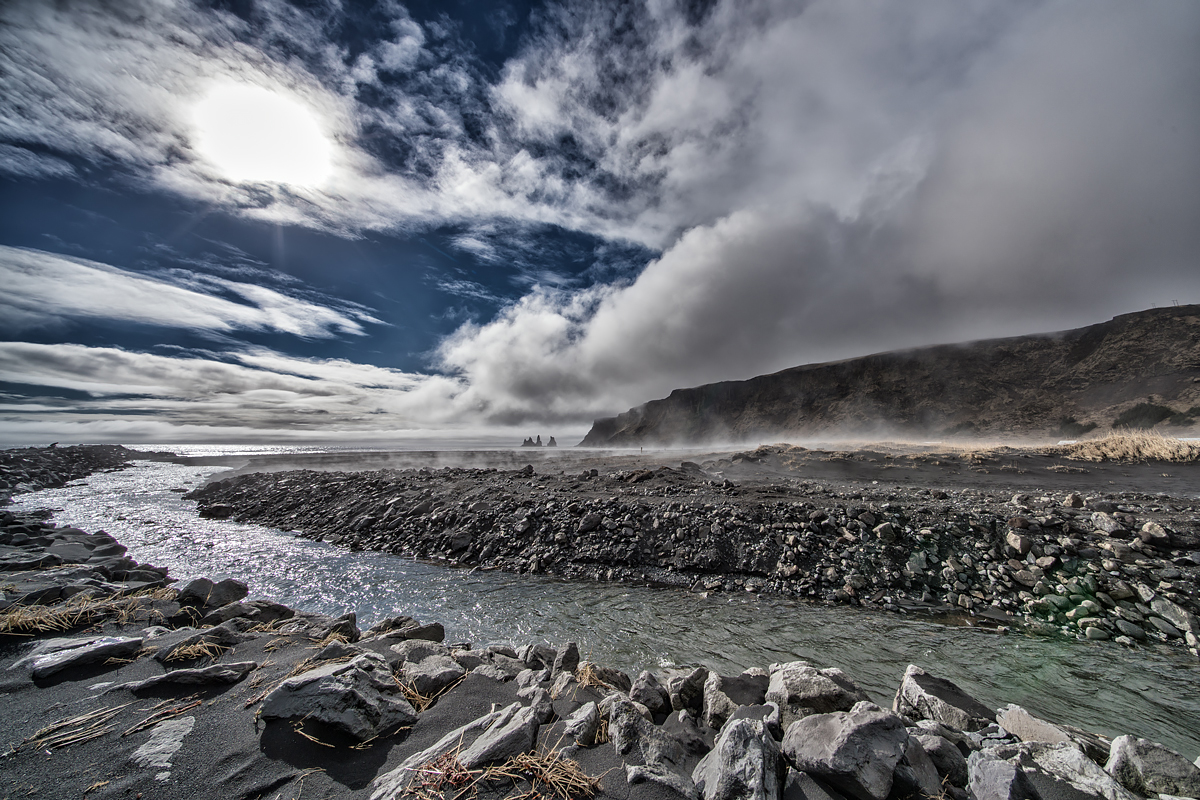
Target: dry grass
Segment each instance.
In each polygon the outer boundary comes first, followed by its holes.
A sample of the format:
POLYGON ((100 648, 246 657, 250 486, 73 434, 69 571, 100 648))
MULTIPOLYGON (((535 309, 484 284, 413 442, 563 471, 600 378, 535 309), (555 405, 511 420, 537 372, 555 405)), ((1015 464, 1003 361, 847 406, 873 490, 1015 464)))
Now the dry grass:
POLYGON ((1047 448, 1044 452, 1076 461, 1134 463, 1153 461, 1179 463, 1189 463, 1200 461, 1200 443, 1187 442, 1152 432, 1126 432, 1095 439, 1084 440, 1071 444, 1047 448))
POLYGON ((214 642, 201 641, 196 643, 176 648, 163 661, 168 662, 190 661, 202 658, 208 658, 214 661, 231 648, 214 642))
POLYGON ((200 706, 202 702, 196 694, 184 699, 176 706, 167 705, 172 701, 163 701, 155 706, 152 713, 122 733, 122 737, 127 736, 153 726, 160 722, 183 713, 200 706))
POLYGON ((164 593, 174 591, 158 589, 144 591, 117 597, 96 598, 85 593, 74 596, 62 602, 49 605, 25 605, 12 607, 0 614, 0 634, 17 635, 32 635, 51 632, 59 632, 89 625, 102 620, 111 619, 119 624, 125 624, 135 620, 144 600, 163 599, 164 593))
POLYGON ((518 794, 509 795, 510 800, 541 800, 552 797, 562 800, 589 800, 601 791, 600 779, 589 775, 573 760, 564 758, 555 747, 515 756, 502 763, 475 770, 467 770, 459 760, 457 748, 413 769, 414 777, 405 794, 424 800, 444 800, 451 791, 450 800, 457 800, 477 794, 481 784, 510 781, 514 788, 527 784, 528 788, 518 794))
POLYGON ((414 708, 418 713, 423 712, 434 704, 441 697, 459 685, 465 679, 466 675, 464 675, 452 683, 431 695, 423 695, 409 682, 402 681, 398 678, 393 678, 399 686, 404 697, 414 708))
POLYGON ((101 708, 86 714, 57 721, 39 730, 20 744, 11 749, 15 752, 26 745, 31 745, 36 749, 55 749, 92 740, 112 730, 110 722, 123 709, 133 703, 127 703, 119 706, 101 708))
POLYGON ((620 688, 609 683, 604 680, 596 669, 593 663, 589 661, 582 661, 579 665, 575 672, 576 679, 580 687, 595 687, 599 688, 612 689, 620 691, 620 688))

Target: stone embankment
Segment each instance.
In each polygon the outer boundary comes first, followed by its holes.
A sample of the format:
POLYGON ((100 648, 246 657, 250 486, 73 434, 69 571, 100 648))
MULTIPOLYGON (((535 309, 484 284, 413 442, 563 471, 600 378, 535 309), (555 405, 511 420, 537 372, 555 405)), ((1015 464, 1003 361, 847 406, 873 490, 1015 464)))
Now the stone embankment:
POLYGON ((7 505, 11 497, 16 494, 50 488, 58 488, 72 481, 81 479, 98 471, 124 468, 130 460, 156 457, 169 454, 153 454, 130 450, 120 445, 79 445, 64 447, 27 448, 0 450, 0 505, 7 505))
POLYGON ((1200 575, 1200 517, 1191 501, 1146 494, 1008 494, 777 479, 736 485, 686 461, 679 468, 570 475, 460 468, 352 473, 300 471, 244 475, 215 482, 186 495, 199 501, 199 514, 264 524, 355 549, 369 549, 472 567, 608 580, 652 581, 708 591, 774 592, 820 602, 861 604, 899 612, 967 613, 1002 625, 1021 624, 1036 632, 1134 644, 1153 640, 1200 648, 1197 591, 1200 575))
POLYGON ((724 676, 701 667, 629 674, 583 660, 575 644, 446 643, 444 628, 397 614, 361 632, 354 617, 308 614, 265 600, 248 600, 244 583, 198 579, 174 589, 162 570, 128 561, 110 536, 56 528, 37 519, 4 513, 0 529, 6 547, 25 551, 25 563, 5 572, 5 606, 0 615, 0 684, 9 742, 2 759, 6 795, 43 797, 290 798, 610 797, 703 800, 947 800, 1122 800, 1200 796, 1200 767, 1186 756, 1131 733, 1113 739, 1045 720, 1011 703, 995 710, 919 666, 909 666, 889 703, 877 704, 842 670, 795 660, 724 676), (29 569, 52 555, 77 568, 29 569), (75 572, 95 571, 89 584, 75 572))

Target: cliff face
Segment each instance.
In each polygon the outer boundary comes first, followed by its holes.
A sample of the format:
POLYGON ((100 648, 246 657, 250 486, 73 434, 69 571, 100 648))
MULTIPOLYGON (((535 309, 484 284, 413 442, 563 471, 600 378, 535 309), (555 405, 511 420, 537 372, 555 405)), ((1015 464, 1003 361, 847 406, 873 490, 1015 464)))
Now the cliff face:
POLYGON ((718 383, 680 390, 614 417, 597 420, 581 446, 623 446, 713 443, 836 433, 864 435, 1074 435, 1082 426, 1111 427, 1121 414, 1145 402, 1177 413, 1164 423, 1186 431, 1200 411, 1200 306, 1192 305, 1137 312, 1078 330, 883 353, 839 362, 802 366, 744 381, 718 383))

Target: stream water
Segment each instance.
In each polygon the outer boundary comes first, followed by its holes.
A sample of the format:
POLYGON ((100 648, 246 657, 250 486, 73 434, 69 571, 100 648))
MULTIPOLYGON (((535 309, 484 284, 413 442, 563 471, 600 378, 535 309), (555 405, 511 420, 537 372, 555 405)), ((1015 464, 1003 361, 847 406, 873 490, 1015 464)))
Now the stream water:
POLYGON ((1183 649, 1159 645, 1131 649, 1109 642, 1059 641, 848 608, 814 606, 769 596, 717 594, 707 597, 677 589, 559 580, 546 577, 455 569, 373 552, 352 552, 271 529, 227 521, 200 519, 179 490, 201 486, 214 468, 138 461, 130 469, 98 474, 64 487, 17 496, 13 510, 55 509, 55 523, 111 532, 137 560, 167 567, 175 579, 236 577, 250 585, 251 596, 272 599, 300 609, 335 614, 354 610, 363 629, 384 616, 399 613, 445 624, 448 642, 577 642, 585 657, 632 672, 661 667, 703 665, 730 675, 749 667, 799 659, 844 669, 881 705, 888 707, 907 665, 913 663, 957 683, 991 708, 1014 702, 1045 718, 1113 736, 1127 733, 1161 742, 1192 759, 1200 753, 1200 664, 1183 649))

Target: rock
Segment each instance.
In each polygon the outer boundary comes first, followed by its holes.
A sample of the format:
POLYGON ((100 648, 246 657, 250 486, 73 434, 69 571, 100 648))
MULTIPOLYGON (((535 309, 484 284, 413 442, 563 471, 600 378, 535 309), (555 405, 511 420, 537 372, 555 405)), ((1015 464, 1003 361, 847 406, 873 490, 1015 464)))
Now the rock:
POLYGON ((1130 791, 1145 795, 1152 793, 1165 794, 1195 798, 1200 797, 1200 769, 1182 755, 1159 744, 1143 739, 1122 735, 1113 740, 1105 770, 1130 791))
POLYGON ((1190 634, 1189 645, 1196 646, 1193 640, 1200 639, 1200 619, 1181 606, 1164 597, 1156 596, 1150 600, 1150 606, 1154 613, 1169 622, 1186 636, 1190 634))
POLYGON ((222 663, 200 668, 175 670, 137 682, 121 685, 136 694, 161 685, 209 685, 232 684, 239 682, 259 666, 255 661, 222 663))
POLYGON ((590 513, 582 517, 578 525, 577 530, 579 534, 589 533, 600 527, 603 518, 600 514, 590 513))
POLYGON ((194 660, 207 654, 232 648, 251 637, 240 633, 240 629, 247 625, 241 618, 234 618, 219 625, 199 631, 176 640, 173 644, 162 646, 154 653, 155 660, 165 663, 194 660))
POLYGON ((977 800, 1042 800, 1022 769, 1014 764, 997 756, 992 750, 982 750, 971 755, 967 762, 970 777, 968 787, 971 796, 977 800))
POLYGON ((858 702, 868 700, 867 695, 841 670, 833 668, 819 670, 804 661, 784 663, 773 669, 764 699, 778 704, 783 714, 785 726, 796 718, 812 713, 828 713, 836 711, 848 711, 858 702))
POLYGON ((627 784, 634 785, 645 783, 656 783, 664 786, 688 800, 699 800, 700 796, 694 784, 688 776, 658 765, 639 765, 627 764, 625 768, 627 784))
POLYGON ((592 681, 596 681, 608 687, 627 694, 632 689, 632 682, 627 674, 617 669, 583 661, 576 672, 577 677, 586 673, 592 681))
POLYGON ((930 719, 960 730, 969 731, 978 730, 995 721, 993 712, 966 693, 951 681, 931 675, 916 665, 909 665, 893 702, 893 711, 913 719, 930 719))
POLYGON ((1098 626, 1090 626, 1085 629, 1085 635, 1087 639, 1102 641, 1110 638, 1109 632, 1098 626))
POLYGON ((1121 523, 1108 513, 1099 511, 1092 514, 1091 521, 1094 527, 1098 530, 1110 535, 1114 536, 1127 533, 1121 523))
POLYGON ((1013 530, 1006 533, 1006 540, 1007 544, 1019 553, 1020 557, 1024 558, 1030 551, 1032 547, 1032 539, 1013 530))
POLYGON ((42 679, 67 669, 106 660, 110 658, 123 658, 134 655, 141 649, 144 639, 140 637, 119 637, 104 636, 96 637, 51 640, 41 643, 41 648, 13 664, 10 669, 27 666, 33 679, 42 679))
POLYGON ((333 726, 361 741, 383 734, 399 726, 413 724, 416 720, 416 710, 402 697, 385 659, 373 653, 366 653, 346 662, 327 664, 286 680, 268 695, 263 702, 260 713, 264 718, 311 719, 333 726))
MULTIPOLYGON (((1064 798, 1079 800, 1081 796, 1107 800, 1137 800, 1135 796, 1123 787, 1111 776, 1092 761, 1076 745, 1065 743, 1022 742, 1018 744, 1003 744, 983 751, 1006 761, 1020 769, 1039 797, 1049 800, 1064 798)), ((980 754, 976 753, 968 761, 969 769, 980 754)), ((977 795, 977 800, 986 799, 977 795)))
POLYGON ((589 701, 574 712, 565 722, 564 735, 572 739, 576 744, 587 747, 593 745, 599 728, 600 716, 596 702, 589 701))
POLYGON ((157 770, 156 779, 162 781, 169 779, 172 758, 181 747, 183 740, 195 727, 196 718, 191 715, 166 719, 150 729, 149 739, 131 755, 130 761, 138 767, 157 770))
POLYGON ((1084 499, 1077 493, 1072 492, 1066 495, 1063 502, 1063 505, 1070 508, 1082 508, 1084 504, 1084 499))
POLYGON ((781 758, 780 747, 763 722, 749 719, 740 719, 732 722, 723 729, 714 747, 696 766, 691 777, 701 797, 705 800, 776 800, 780 795, 785 766, 781 758))
POLYGON ((895 543, 897 536, 895 528, 890 522, 885 522, 873 528, 872 532, 878 540, 887 543, 895 543))
POLYGON ((783 732, 781 721, 781 711, 777 703, 769 701, 761 704, 740 705, 726 722, 726 726, 739 719, 749 719, 763 722, 767 726, 767 730, 778 740, 782 740, 783 732))
POLYGON ((1138 535, 1141 540, 1145 543, 1163 549, 1169 549, 1171 546, 1171 537, 1165 528, 1159 524, 1154 522, 1146 522, 1142 527, 1138 535))
POLYGON ((668 680, 667 688, 673 710, 689 710, 698 716, 703 712, 704 688, 708 673, 704 667, 698 667, 686 676, 675 676, 668 680))
POLYGON ((395 662, 406 663, 410 662, 417 663, 433 655, 451 656, 451 651, 441 644, 425 640, 419 639, 415 640, 406 640, 390 646, 389 650, 396 654, 395 662))
POLYGON ((247 596, 248 588, 246 584, 231 578, 215 583, 206 578, 198 578, 191 581, 179 590, 178 601, 182 604, 214 608, 218 608, 241 600, 247 596))
POLYGON ((902 720, 893 713, 862 710, 811 715, 792 723, 785 734, 782 747, 784 753, 796 768, 832 785, 835 789, 857 800, 885 800, 891 791, 895 768, 904 756, 909 738, 902 720))
POLYGON ((1030 742, 1073 743, 1095 760, 1099 761, 1107 757, 1110 743, 1106 738, 1080 730, 1070 726, 1054 724, 1036 717, 1020 706, 1014 704, 1010 704, 998 710, 996 721, 1002 728, 1022 741, 1030 742))
POLYGON ((401 636, 408 640, 422 640, 437 643, 443 642, 445 638, 445 630, 441 623, 431 623, 427 624, 415 624, 400 629, 399 631, 388 635, 397 636, 401 636))
MULTIPOLYGON (((646 765, 661 767, 683 775, 686 754, 681 743, 646 719, 637 705, 628 700, 618 699, 612 703, 609 715, 609 736, 617 756, 627 756, 636 749, 646 765)), ((601 706, 601 715, 604 716, 605 701, 601 706)))
POLYGON ((420 624, 413 618, 406 615, 393 615, 395 616, 385 617, 369 628, 366 634, 366 638, 372 638, 385 635, 393 631, 397 631, 420 624))
POLYGON ((529 644, 517 650, 517 657, 526 664, 529 668, 538 670, 547 668, 552 669, 557 654, 556 650, 545 644, 529 644))
POLYGON ((919 795, 928 798, 935 798, 942 792, 941 778, 935 765, 917 738, 909 735, 904 755, 894 772, 894 792, 904 796, 919 795))
POLYGON ((1147 622, 1169 638, 1182 638, 1184 634, 1166 620, 1157 616, 1151 616, 1147 618, 1147 622))
POLYGON ((1120 618, 1115 618, 1113 622, 1116 628, 1124 635, 1137 640, 1145 640, 1147 635, 1143 628, 1136 624, 1120 618))
POLYGON ((961 788, 966 786, 969 778, 966 759, 958 747, 948 739, 935 733, 921 732, 912 735, 920 744, 930 759, 938 773, 943 776, 953 785, 961 788))
POLYGON ((217 625, 234 618, 245 618, 261 624, 268 624, 281 619, 289 619, 295 615, 295 611, 281 604, 263 600, 258 600, 247 602, 234 602, 220 607, 210 612, 200 619, 200 623, 204 625, 217 625))
POLYGON ((788 767, 781 800, 845 800, 842 795, 831 788, 822 784, 806 773, 788 767))
POLYGON ((450 686, 466 675, 466 669, 450 656, 433 653, 417 663, 407 662, 403 669, 404 678, 421 696, 432 697, 450 686))
POLYGON ((491 763, 500 762, 533 749, 539 727, 536 708, 523 706, 516 702, 503 710, 499 718, 486 728, 474 742, 459 753, 459 761, 467 769, 473 769, 491 763))
POLYGON ((553 673, 556 674, 564 672, 574 672, 577 668, 580 662, 580 654, 577 644, 570 640, 566 645, 559 649, 553 661, 553 673))
POLYGON ((647 671, 642 671, 632 685, 630 692, 630 699, 643 705, 653 714, 665 714, 670 712, 672 708, 669 693, 659 682, 653 672, 647 671))

